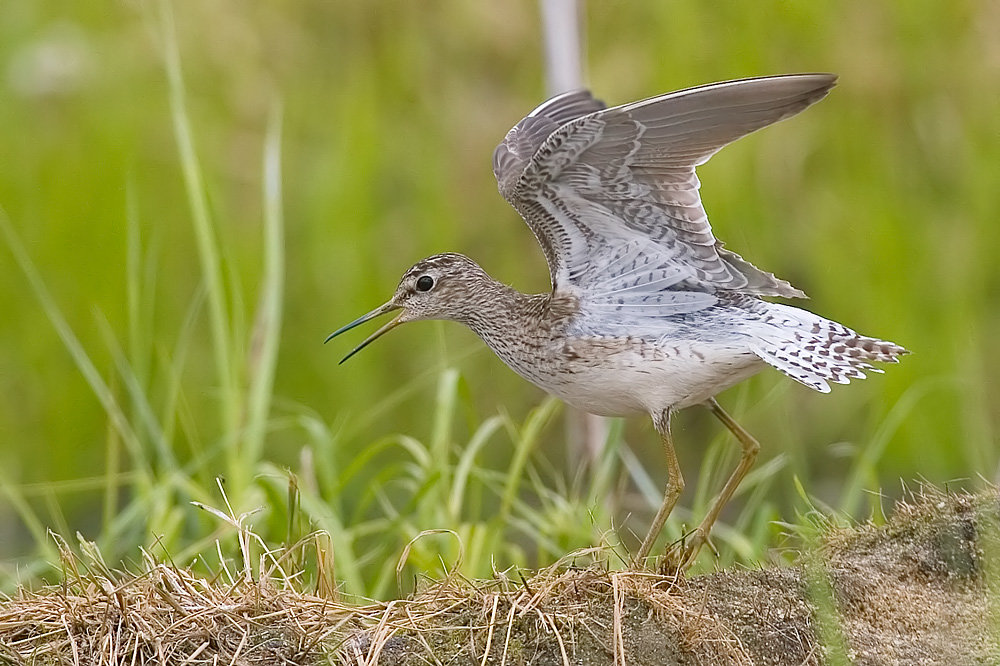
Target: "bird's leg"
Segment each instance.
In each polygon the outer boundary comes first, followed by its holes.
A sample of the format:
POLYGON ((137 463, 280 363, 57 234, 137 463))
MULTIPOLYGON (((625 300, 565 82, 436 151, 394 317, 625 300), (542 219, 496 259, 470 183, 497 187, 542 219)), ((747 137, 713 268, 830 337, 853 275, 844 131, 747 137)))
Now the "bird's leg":
POLYGON ((689 540, 682 561, 686 565, 691 564, 702 546, 708 539, 710 531, 721 511, 731 498, 737 488, 753 465, 760 447, 758 441, 733 419, 718 403, 713 397, 705 403, 711 411, 730 431, 736 437, 742 448, 742 458, 703 520, 689 540))
POLYGON ((668 478, 663 501, 644 540, 636 556, 636 561, 641 562, 648 556, 668 517, 677 502, 685 484, 681 472, 670 430, 670 423, 671 413, 669 408, 653 417, 654 426, 660 435, 667 461, 668 478))

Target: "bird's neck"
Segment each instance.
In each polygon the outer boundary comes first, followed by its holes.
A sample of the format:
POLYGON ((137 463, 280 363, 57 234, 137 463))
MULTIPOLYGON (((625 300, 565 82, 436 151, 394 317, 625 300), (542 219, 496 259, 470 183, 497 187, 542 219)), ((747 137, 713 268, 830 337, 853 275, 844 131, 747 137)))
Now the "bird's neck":
POLYGON ((542 302, 547 299, 547 295, 539 294, 529 295, 491 279, 489 298, 476 299, 463 314, 460 321, 471 329, 488 343, 497 335, 506 336, 512 327, 535 321, 541 308, 542 302))
POLYGON ((461 321, 472 330, 499 356, 512 367, 516 366, 517 349, 526 345, 542 344, 562 334, 565 327, 572 319, 577 309, 575 299, 549 294, 526 294, 510 287, 494 281, 491 287, 491 298, 478 300, 468 311, 461 321))

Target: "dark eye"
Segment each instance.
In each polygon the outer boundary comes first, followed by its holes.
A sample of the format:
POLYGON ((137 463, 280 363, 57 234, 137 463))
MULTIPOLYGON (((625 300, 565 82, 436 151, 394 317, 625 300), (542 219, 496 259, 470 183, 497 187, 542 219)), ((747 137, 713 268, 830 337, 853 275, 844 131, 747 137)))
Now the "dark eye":
POLYGON ((416 283, 416 288, 418 291, 425 292, 429 290, 433 287, 434 283, 433 278, 427 275, 419 277, 416 283))

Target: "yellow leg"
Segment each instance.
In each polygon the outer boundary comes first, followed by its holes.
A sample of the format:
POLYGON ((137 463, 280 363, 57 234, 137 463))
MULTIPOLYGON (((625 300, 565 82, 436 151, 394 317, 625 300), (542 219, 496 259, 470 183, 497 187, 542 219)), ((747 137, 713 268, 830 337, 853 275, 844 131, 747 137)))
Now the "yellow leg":
POLYGON ((684 566, 691 564, 697 555, 701 547, 707 540, 712 528, 723 508, 731 498, 737 488, 753 465, 760 447, 758 441, 733 419, 718 403, 714 398, 710 398, 706 404, 711 411, 730 431, 736 437, 742 448, 742 458, 703 520, 689 540, 682 560, 684 566))
POLYGON ((636 561, 641 562, 648 556, 668 517, 676 504, 685 485, 674 447, 670 430, 670 421, 671 413, 669 409, 653 417, 654 426, 660 435, 667 461, 668 478, 663 501, 644 540, 636 556, 636 561))

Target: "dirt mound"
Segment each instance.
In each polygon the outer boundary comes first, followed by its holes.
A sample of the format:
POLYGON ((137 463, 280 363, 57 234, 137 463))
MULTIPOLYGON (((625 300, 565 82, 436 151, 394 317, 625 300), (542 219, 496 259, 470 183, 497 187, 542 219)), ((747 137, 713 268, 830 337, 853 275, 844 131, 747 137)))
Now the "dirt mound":
POLYGON ((528 579, 503 574, 490 581, 442 581, 409 599, 358 606, 295 592, 295 579, 273 568, 224 583, 207 581, 147 557, 144 570, 136 575, 109 571, 96 556, 85 566, 67 555, 65 582, 38 592, 24 592, 0 605, 0 663, 25 664, 169 663, 312 664, 532 664, 622 665, 713 664, 1000 664, 1000 535, 1000 501, 996 494, 974 496, 925 493, 914 502, 900 505, 887 525, 831 530, 794 567, 728 571, 686 579, 673 575, 554 566, 528 579))
POLYGON ((803 557, 796 567, 727 571, 688 579, 631 571, 549 570, 522 584, 492 585, 462 592, 443 584, 396 608, 386 608, 385 624, 352 637, 338 654, 345 663, 414 664, 633 664, 637 665, 710 664, 980 664, 1000 664, 1000 589, 986 584, 1000 575, 1000 504, 996 495, 970 496, 925 492, 915 502, 899 505, 892 520, 884 526, 866 525, 827 532, 818 548, 803 557))

